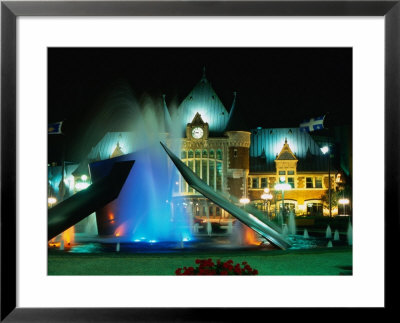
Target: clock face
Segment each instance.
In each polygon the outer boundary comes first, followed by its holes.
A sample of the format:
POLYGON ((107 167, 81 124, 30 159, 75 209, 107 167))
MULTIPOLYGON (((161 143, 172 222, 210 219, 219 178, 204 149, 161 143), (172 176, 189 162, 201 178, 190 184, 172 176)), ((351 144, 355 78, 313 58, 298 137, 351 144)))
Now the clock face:
POLYGON ((196 127, 192 129, 192 136, 193 138, 198 139, 202 138, 204 133, 202 128, 198 127, 196 127))

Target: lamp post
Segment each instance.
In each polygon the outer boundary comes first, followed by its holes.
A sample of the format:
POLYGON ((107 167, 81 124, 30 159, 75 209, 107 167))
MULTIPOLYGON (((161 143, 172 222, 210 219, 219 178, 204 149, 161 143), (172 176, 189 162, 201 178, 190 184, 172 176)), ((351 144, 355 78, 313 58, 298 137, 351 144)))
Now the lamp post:
POLYGON ((269 218, 269 199, 270 201, 273 197, 272 194, 269 193, 269 188, 265 188, 264 191, 264 192, 261 196, 261 198, 265 201, 267 216, 268 220, 269 218))
POLYGON ((48 196, 48 204, 50 207, 50 208, 54 206, 55 203, 56 205, 57 199, 54 197, 50 196, 49 198, 48 196))
POLYGON ((245 197, 242 197, 239 201, 242 205, 243 203, 243 209, 245 209, 245 205, 249 203, 250 202, 249 198, 245 197))
POLYGON ((282 222, 283 220, 285 208, 284 210, 284 194, 285 190, 290 190, 292 185, 285 183, 285 178, 286 177, 282 176, 280 178, 280 183, 275 185, 275 190, 281 190, 282 194, 282 222))
POLYGON ((350 203, 349 199, 345 198, 341 198, 343 199, 339 199, 338 202, 340 204, 342 204, 343 208, 343 210, 344 214, 342 215, 346 215, 345 210, 345 206, 349 204, 350 203))
POLYGON ((331 206, 331 181, 330 168, 330 164, 331 154, 329 153, 329 149, 330 150, 328 146, 325 146, 321 148, 321 152, 325 155, 328 153, 328 189, 329 207, 329 215, 330 219, 332 217, 331 206))

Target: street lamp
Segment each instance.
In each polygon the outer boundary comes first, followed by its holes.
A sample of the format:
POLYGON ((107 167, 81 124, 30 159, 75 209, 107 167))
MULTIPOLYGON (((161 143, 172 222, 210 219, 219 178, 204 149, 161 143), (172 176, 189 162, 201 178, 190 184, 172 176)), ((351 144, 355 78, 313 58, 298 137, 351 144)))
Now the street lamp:
POLYGON ((330 162, 331 154, 329 153, 329 149, 330 150, 328 146, 325 146, 321 148, 321 151, 325 156, 328 152, 328 188, 329 206, 329 215, 330 219, 332 217, 331 206, 331 183, 330 166, 330 162))
POLYGON ((285 183, 285 177, 284 176, 280 177, 280 183, 275 185, 275 190, 281 190, 282 194, 282 220, 283 220, 285 208, 284 210, 284 192, 285 190, 289 190, 292 188, 290 184, 285 183))
POLYGON ((345 198, 341 198, 343 199, 339 199, 338 202, 340 204, 342 204, 343 208, 343 210, 344 214, 342 215, 346 215, 345 210, 345 206, 349 204, 350 203, 349 199, 345 198))
POLYGON ((239 201, 242 205, 243 203, 243 209, 246 207, 244 206, 250 202, 249 198, 245 197, 242 197, 239 201))
POLYGON ((50 196, 49 198, 48 196, 48 203, 51 208, 57 201, 58 200, 54 197, 50 196))
POLYGON ((269 218, 269 199, 270 201, 273 197, 272 194, 269 193, 269 188, 265 188, 264 191, 264 192, 261 196, 261 198, 265 201, 267 214, 267 218, 269 218))

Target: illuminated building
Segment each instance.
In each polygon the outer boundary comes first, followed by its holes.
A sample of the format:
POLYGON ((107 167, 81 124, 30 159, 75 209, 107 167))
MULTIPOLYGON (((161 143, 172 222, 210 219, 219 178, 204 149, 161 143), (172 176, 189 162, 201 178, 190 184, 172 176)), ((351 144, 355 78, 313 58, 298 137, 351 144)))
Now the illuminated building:
MULTIPOLYGON (((179 140, 181 148, 181 160, 188 166, 203 180, 216 190, 222 192, 226 197, 233 196, 238 200, 242 198, 249 198, 251 203, 261 209, 265 209, 265 202, 261 197, 265 188, 269 188, 273 197, 271 204, 272 214, 281 207, 281 192, 274 189, 280 177, 284 176, 284 182, 290 184, 292 189, 285 193, 285 207, 292 209, 299 215, 321 215, 330 213, 323 206, 322 198, 328 192, 328 158, 321 153, 320 147, 310 134, 302 132, 297 128, 259 128, 248 131, 231 125, 237 104, 235 92, 230 109, 226 109, 203 72, 203 76, 179 106, 177 110, 179 121, 178 125, 181 138, 173 139, 167 136, 166 142, 170 145, 173 140, 179 140)), ((91 150, 86 159, 74 172, 75 186, 87 168, 89 162, 103 160, 131 153, 136 145, 133 132, 108 132, 91 150)), ((189 209, 194 216, 203 219, 208 218, 216 222, 229 218, 229 214, 189 187, 181 177, 175 184, 174 196, 175 207, 189 209)), ((331 167, 331 190, 335 190, 340 183, 337 176, 342 173, 331 167)), ((164 96, 164 110, 166 119, 171 120, 164 96)), ((332 214, 336 214, 337 210, 333 209, 332 214)))

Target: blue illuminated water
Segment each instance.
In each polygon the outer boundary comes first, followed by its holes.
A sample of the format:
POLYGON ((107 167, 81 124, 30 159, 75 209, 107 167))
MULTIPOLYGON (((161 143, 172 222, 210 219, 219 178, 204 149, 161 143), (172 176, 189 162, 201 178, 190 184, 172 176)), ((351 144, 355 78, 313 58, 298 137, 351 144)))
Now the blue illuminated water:
MULTIPOLYGON (((110 224, 113 228, 113 235, 123 242, 129 242, 140 241, 154 243, 162 241, 187 241, 192 240, 190 221, 190 216, 186 214, 185 209, 179 208, 173 197, 174 192, 178 187, 179 178, 177 171, 160 144, 160 141, 168 142, 171 149, 179 154, 181 141, 176 139, 177 135, 172 124, 166 124, 163 109, 149 101, 144 103, 141 107, 133 106, 131 133, 132 133, 132 147, 128 147, 129 154, 115 158, 115 161, 122 160, 136 160, 117 199, 107 205, 102 211, 109 218, 110 224)), ((93 166, 93 172, 99 173, 99 169, 108 167, 114 163, 112 159, 99 162, 100 166, 93 166), (104 166, 107 162, 110 165, 104 166)))
POLYGON ((176 172, 172 171, 168 163, 167 156, 162 149, 161 145, 157 144, 133 153, 135 163, 123 187, 117 200, 110 204, 110 212, 114 214, 116 220, 119 224, 120 235, 122 240, 155 242, 162 241, 175 241, 188 240, 192 239, 190 228, 190 217, 185 211, 177 207, 173 197, 174 186, 178 179, 176 172))

